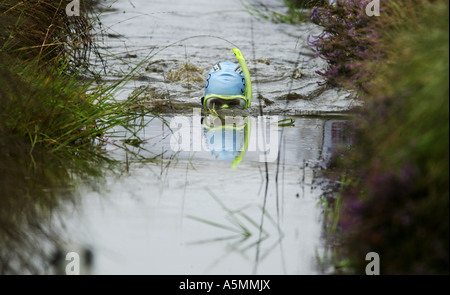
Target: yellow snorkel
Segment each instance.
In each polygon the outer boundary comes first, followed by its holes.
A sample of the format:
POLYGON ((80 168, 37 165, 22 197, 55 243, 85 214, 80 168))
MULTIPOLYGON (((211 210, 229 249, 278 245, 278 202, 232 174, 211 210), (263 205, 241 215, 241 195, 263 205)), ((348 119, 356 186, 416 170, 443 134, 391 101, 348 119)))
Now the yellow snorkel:
POLYGON ((244 128, 245 128, 244 147, 244 148, 240 153, 234 160, 231 166, 232 169, 236 169, 238 166, 242 161, 248 149, 249 144, 249 140, 251 128, 251 121, 249 117, 246 118, 247 123, 246 123, 244 128))
POLYGON ((252 98, 252 86, 250 74, 245 60, 241 52, 238 48, 234 48, 233 51, 236 56, 238 60, 242 70, 245 77, 246 86, 245 87, 245 96, 247 100, 246 108, 250 107, 252 98))

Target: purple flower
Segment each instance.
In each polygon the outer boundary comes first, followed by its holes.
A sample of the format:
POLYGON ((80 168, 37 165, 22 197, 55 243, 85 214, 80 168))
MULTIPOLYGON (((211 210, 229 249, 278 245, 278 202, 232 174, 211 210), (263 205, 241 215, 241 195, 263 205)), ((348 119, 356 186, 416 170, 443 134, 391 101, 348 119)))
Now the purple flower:
POLYGON ((365 8, 370 1, 368 0, 349 0, 351 1, 338 0, 335 6, 328 6, 324 8, 313 8, 311 15, 311 21, 323 27, 323 31, 320 35, 312 36, 307 40, 308 44, 314 51, 319 56, 328 62, 328 69, 324 72, 320 74, 333 84, 341 84, 349 81, 357 85, 362 83, 362 79, 366 76, 362 71, 363 61, 379 60, 380 56, 373 48, 378 39, 378 35, 373 23, 373 19, 366 15, 365 8))

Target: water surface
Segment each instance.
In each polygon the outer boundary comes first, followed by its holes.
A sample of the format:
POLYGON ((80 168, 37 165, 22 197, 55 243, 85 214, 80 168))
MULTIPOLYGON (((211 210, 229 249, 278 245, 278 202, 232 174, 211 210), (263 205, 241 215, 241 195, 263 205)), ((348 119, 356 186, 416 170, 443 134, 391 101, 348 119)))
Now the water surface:
MULTIPOLYGON (((142 99, 149 103, 168 101, 192 107, 159 118, 145 117, 136 132, 143 139, 138 148, 123 142, 132 133, 122 130, 111 142, 125 146, 145 159, 154 158, 158 161, 132 162, 132 156, 111 145, 107 147, 111 155, 129 163, 128 169, 119 176, 111 175, 94 190, 90 187, 80 187, 81 203, 65 215, 63 235, 66 239, 92 248, 95 262, 92 272, 96 274, 320 274, 317 259, 323 252, 320 199, 323 179, 318 174, 317 167, 325 167, 335 145, 350 142, 342 135, 345 119, 338 115, 356 104, 349 92, 318 85, 322 78, 315 72, 326 66, 322 60, 313 57, 306 45, 307 36, 321 31, 309 22, 301 25, 277 24, 252 18, 239 1, 171 1, 118 0, 100 18, 103 27, 109 29, 104 42, 107 69, 102 78, 112 82, 119 80, 141 61, 147 59, 135 76, 118 95, 117 99, 125 99, 137 89, 144 89, 142 99), (251 111, 231 132, 221 128, 211 131, 198 111, 206 74, 215 63, 222 61, 234 61, 232 47, 239 47, 246 58, 252 75, 255 97, 251 111), (290 117, 289 126, 281 127, 279 121, 290 117), (187 64, 191 65, 187 72, 179 71, 187 64), (259 111, 260 102, 263 107, 263 117, 259 111)), ((274 9, 285 11, 282 1, 265 1, 274 9)))

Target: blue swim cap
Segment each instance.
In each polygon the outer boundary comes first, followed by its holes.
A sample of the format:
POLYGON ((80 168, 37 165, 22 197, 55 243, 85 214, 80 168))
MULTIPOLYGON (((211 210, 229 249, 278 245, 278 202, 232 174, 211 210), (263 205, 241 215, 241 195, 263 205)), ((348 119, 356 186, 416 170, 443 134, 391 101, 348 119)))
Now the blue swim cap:
POLYGON ((216 95, 222 97, 245 96, 245 77, 241 69, 240 65, 232 62, 221 62, 213 67, 208 74, 207 79, 205 86, 205 98, 210 97, 216 95))

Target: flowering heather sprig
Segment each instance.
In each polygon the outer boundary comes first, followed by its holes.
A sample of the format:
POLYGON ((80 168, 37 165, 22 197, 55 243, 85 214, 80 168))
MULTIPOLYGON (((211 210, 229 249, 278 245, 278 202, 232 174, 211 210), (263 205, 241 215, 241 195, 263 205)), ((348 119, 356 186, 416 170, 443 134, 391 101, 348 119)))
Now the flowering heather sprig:
POLYGON ((380 55, 374 48, 378 38, 374 17, 369 17, 366 13, 366 7, 370 0, 337 0, 335 4, 323 8, 317 7, 312 10, 311 15, 311 21, 324 28, 323 32, 319 35, 308 38, 308 43, 313 49, 316 54, 328 62, 328 68, 325 72, 317 71, 317 73, 325 77, 330 84, 335 85, 344 85, 348 86, 349 83, 356 88, 364 90, 364 82, 370 77, 370 73, 366 72, 363 68, 365 61, 372 61, 380 59, 380 55))
MULTIPOLYGON (((449 132, 448 83, 449 47, 448 0, 421 0, 385 1, 379 6, 383 9, 380 17, 367 18, 362 9, 358 12, 347 4, 340 0, 337 6, 314 10, 313 19, 316 23, 324 25, 325 31, 314 40, 318 54, 328 59, 329 69, 325 74, 335 81, 344 83, 352 79, 369 90, 361 95, 365 100, 364 106, 353 120, 355 136, 353 147, 333 166, 333 174, 341 177, 339 206, 333 218, 339 235, 330 245, 334 247, 335 240, 343 244, 343 255, 348 262, 350 272, 364 274, 368 263, 363 259, 368 252, 376 252, 383 258, 379 271, 383 274, 449 274, 449 169, 448 136, 449 132), (371 76, 370 83, 364 84, 360 77, 365 74, 371 76), (340 51, 350 49, 352 54, 348 57, 340 51), (354 22, 354 26, 345 31, 345 25, 354 22), (346 64, 355 72, 344 72, 346 64)), ((359 1, 361 9, 365 2, 359 1)))

